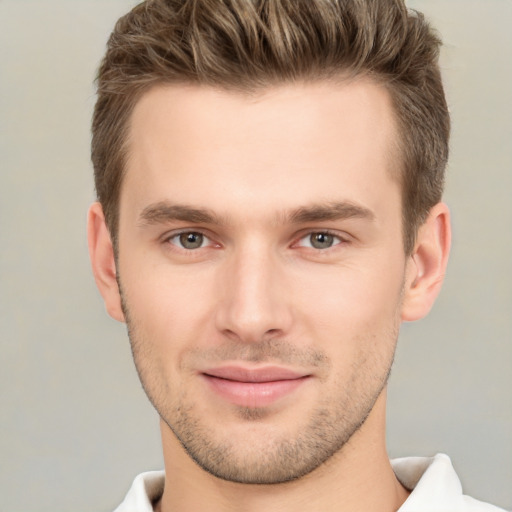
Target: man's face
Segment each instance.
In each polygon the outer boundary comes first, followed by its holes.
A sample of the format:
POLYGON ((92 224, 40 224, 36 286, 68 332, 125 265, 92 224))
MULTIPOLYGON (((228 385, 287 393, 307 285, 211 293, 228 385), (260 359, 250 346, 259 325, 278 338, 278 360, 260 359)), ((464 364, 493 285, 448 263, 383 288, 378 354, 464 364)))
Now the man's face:
POLYGON ((218 477, 240 482, 269 483, 286 481, 307 474, 340 450, 364 421, 383 392, 392 361, 400 321, 406 262, 403 250, 400 186, 395 178, 397 160, 392 151, 395 129, 388 93, 375 84, 361 81, 337 85, 325 83, 276 87, 254 97, 196 87, 174 86, 155 88, 144 95, 133 112, 129 141, 129 156, 120 198, 118 275, 136 365, 147 394, 174 436, 198 464, 218 477))

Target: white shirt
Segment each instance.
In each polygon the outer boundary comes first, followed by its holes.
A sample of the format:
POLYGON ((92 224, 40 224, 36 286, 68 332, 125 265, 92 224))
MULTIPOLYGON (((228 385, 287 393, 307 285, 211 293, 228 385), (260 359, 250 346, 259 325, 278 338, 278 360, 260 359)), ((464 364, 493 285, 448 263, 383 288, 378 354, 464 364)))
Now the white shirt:
MULTIPOLYGON (((448 456, 443 454, 439 454, 434 457, 410 457, 391 460, 393 469, 398 479, 411 493, 398 512, 505 512, 504 510, 489 504, 484 503, 462 494, 462 487, 448 456)), ((163 492, 165 475, 163 471, 153 471, 140 474, 135 479, 130 490, 122 503, 114 512, 153 512, 152 504, 158 500, 163 492)))

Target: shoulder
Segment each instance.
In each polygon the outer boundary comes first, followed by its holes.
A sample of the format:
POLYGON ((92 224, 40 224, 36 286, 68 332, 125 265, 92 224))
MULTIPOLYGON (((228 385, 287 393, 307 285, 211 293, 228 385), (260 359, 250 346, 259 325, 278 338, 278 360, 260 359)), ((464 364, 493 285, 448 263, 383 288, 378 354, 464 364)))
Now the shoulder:
POLYGON ((461 483, 448 456, 444 454, 439 454, 433 457, 410 457, 391 460, 392 467, 398 479, 411 493, 409 497, 399 510, 399 512, 506 512, 502 509, 474 499, 464 494, 461 483))

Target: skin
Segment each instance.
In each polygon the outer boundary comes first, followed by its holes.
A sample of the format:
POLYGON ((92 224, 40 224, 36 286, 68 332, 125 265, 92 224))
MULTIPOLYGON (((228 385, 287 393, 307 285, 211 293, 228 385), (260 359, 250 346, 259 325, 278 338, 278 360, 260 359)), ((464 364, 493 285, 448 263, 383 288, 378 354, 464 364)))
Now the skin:
POLYGON ((148 396, 160 414, 167 484, 157 508, 164 511, 291 510, 397 510, 409 494, 394 477, 385 448, 385 389, 401 322, 419 319, 429 311, 439 291, 446 266, 450 242, 449 214, 445 204, 436 205, 419 231, 416 245, 411 255, 403 254, 400 184, 396 178, 397 157, 392 150, 397 133, 388 92, 376 84, 361 80, 344 83, 297 84, 277 87, 252 96, 193 86, 156 87, 145 94, 135 107, 130 128, 129 156, 120 197, 119 250, 117 262, 99 203, 92 206, 89 215, 89 244, 95 277, 110 316, 127 322, 136 366, 148 396), (253 403, 235 404, 212 389, 204 373, 225 363, 252 370, 277 365, 305 376, 297 388, 268 404, 253 403))

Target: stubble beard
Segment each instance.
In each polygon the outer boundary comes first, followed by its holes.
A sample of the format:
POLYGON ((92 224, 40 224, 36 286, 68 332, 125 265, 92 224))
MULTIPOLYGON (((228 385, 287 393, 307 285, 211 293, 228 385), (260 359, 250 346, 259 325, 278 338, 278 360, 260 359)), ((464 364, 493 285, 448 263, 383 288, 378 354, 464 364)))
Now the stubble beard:
MULTIPOLYGON (((305 426, 296 432, 294 437, 278 431, 275 435, 268 431, 258 437, 258 442, 249 447, 241 447, 239 438, 234 441, 227 435, 220 440, 216 439, 205 423, 200 421, 192 408, 188 409, 180 407, 164 413, 161 417, 174 434, 189 456, 204 470, 218 478, 236 483, 268 485, 285 483, 302 478, 328 462, 332 457, 339 454, 364 423, 371 411, 375 402, 385 386, 385 381, 371 399, 365 397, 363 403, 357 403, 354 411, 342 406, 335 412, 326 403, 314 411, 305 426)), ((239 408, 237 412, 238 417, 246 421, 249 431, 252 423, 258 423, 268 414, 262 409, 239 408)), ((247 444, 251 443, 253 438, 247 434, 247 444)))
MULTIPOLYGON (((339 454, 365 422, 386 385, 390 374, 398 332, 398 325, 394 326, 381 342, 390 345, 386 355, 363 354, 352 366, 352 378, 348 381, 334 382, 329 389, 333 393, 326 393, 305 423, 295 430, 295 435, 270 428, 266 431, 260 427, 270 413, 267 408, 236 407, 236 415, 247 424, 248 434, 254 429, 259 429, 256 443, 249 435, 246 443, 210 429, 208 419, 202 418, 194 405, 194 399, 185 392, 174 399, 170 399, 170 391, 156 358, 152 355, 151 344, 141 336, 123 297, 123 305, 134 361, 142 385, 150 401, 186 452, 203 470, 220 479, 245 484, 275 484, 284 483, 304 477, 330 460, 334 455, 339 454)), ((224 352, 232 355, 236 351, 236 359, 251 361, 267 361, 270 353, 277 360, 288 362, 291 353, 298 350, 290 344, 274 340, 235 348, 227 348, 224 352)), ((328 365, 323 354, 315 351, 303 355, 303 359, 321 361, 328 365)))

